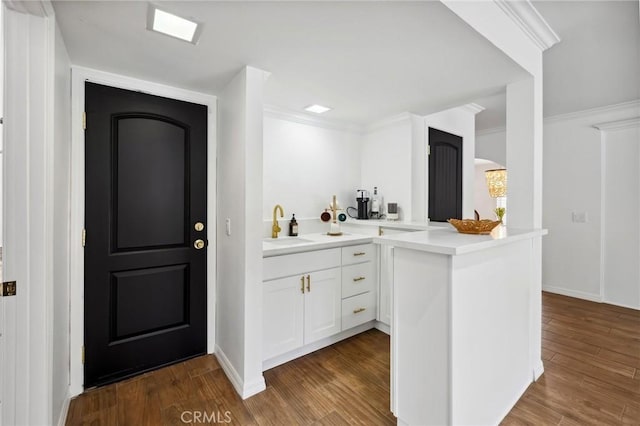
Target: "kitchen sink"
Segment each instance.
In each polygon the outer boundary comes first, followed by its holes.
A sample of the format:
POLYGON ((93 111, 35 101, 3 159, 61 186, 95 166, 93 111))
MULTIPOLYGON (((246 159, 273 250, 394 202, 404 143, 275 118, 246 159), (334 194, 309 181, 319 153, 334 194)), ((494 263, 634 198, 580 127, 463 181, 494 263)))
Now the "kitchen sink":
POLYGON ((279 238, 275 239, 271 238, 264 239, 264 242, 275 245, 282 246, 290 246, 311 243, 314 241, 310 240, 296 237, 290 238, 279 238))

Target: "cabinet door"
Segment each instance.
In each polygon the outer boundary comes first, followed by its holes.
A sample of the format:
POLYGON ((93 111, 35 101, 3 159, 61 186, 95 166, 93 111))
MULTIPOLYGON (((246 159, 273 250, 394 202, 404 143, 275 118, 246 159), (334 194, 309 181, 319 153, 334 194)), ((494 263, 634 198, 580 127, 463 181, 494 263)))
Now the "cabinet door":
POLYGON ((299 275, 266 282, 263 285, 263 361, 297 348, 303 345, 304 297, 302 291, 303 275, 299 275))
POLYGON ((380 257, 380 277, 379 281, 380 285, 379 292, 379 299, 378 320, 386 325, 391 326, 392 308, 392 296, 393 274, 393 247, 384 245, 380 245, 379 249, 380 257))
POLYGON ((305 287, 304 308, 304 345, 332 335, 341 331, 341 268, 334 268, 308 274, 309 280, 309 288, 305 287))

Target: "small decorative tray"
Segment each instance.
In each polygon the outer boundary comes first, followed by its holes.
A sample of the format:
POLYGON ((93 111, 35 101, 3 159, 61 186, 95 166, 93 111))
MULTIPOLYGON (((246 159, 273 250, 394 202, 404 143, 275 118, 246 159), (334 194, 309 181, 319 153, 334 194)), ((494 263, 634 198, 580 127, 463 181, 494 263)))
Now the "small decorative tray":
POLYGON ((454 226, 459 233, 472 234, 478 234, 483 235, 490 234, 491 230, 493 229, 501 223, 500 221, 494 221, 486 219, 482 220, 462 219, 463 220, 455 219, 449 219, 448 222, 453 226, 454 226))

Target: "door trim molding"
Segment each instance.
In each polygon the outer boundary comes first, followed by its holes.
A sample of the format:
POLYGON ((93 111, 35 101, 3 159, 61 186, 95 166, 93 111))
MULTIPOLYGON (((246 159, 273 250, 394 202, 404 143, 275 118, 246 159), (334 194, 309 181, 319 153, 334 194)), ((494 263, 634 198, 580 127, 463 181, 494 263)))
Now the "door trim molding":
MULTIPOLYGON (((207 216, 209 239, 216 234, 216 206, 217 98, 214 96, 87 68, 74 66, 71 70, 71 139, 71 176, 70 285, 70 396, 75 396, 83 392, 84 376, 82 354, 84 327, 84 249, 82 245, 82 231, 84 227, 85 183, 85 138, 82 119, 85 97, 84 82, 89 81, 114 87, 205 105, 209 108, 207 131, 207 216)), ((216 245, 212 244, 208 246, 207 259, 207 353, 213 353, 215 349, 215 306, 216 284, 216 245)))

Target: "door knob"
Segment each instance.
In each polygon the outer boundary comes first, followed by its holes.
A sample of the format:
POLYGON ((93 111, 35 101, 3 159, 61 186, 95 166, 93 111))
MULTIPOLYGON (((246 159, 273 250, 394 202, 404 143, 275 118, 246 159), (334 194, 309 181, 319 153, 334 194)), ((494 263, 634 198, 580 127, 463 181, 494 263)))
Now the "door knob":
POLYGON ((197 239, 194 243, 194 247, 199 250, 203 249, 205 246, 205 242, 201 239, 197 239))
POLYGON ((204 225, 202 222, 197 222, 196 224, 195 222, 194 229, 198 232, 199 232, 203 231, 205 226, 204 225))

